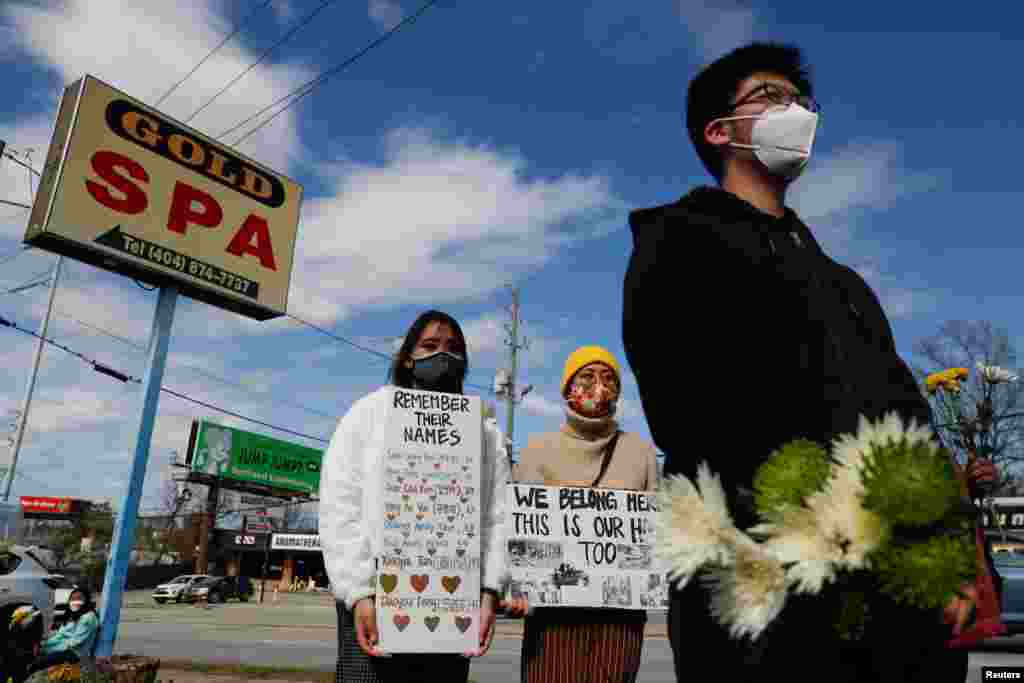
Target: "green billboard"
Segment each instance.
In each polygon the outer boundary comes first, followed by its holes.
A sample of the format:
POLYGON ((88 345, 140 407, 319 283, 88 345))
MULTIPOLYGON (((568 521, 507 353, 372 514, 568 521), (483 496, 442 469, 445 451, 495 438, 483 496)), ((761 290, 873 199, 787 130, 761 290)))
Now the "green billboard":
POLYGON ((189 466, 192 472, 225 480, 250 483, 272 488, 312 495, 318 494, 323 451, 218 424, 207 420, 200 420, 195 423, 196 428, 190 449, 189 466))

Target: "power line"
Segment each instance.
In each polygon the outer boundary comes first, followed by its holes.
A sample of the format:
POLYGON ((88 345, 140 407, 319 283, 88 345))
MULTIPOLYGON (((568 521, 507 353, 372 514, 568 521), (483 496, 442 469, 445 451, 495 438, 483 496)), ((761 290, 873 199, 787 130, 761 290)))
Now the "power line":
POLYGON ((266 0, 263 4, 258 7, 248 14, 226 37, 195 65, 192 70, 170 88, 153 106, 157 108, 178 88, 187 80, 198 71, 204 63, 218 51, 232 38, 258 13, 269 5, 273 0, 266 0))
POLYGON ((38 177, 41 177, 41 173, 33 168, 30 164, 22 161, 15 156, 9 152, 4 152, 3 156, 13 161, 17 164, 25 168, 32 174, 38 177))
MULTIPOLYGON (((338 335, 312 323, 291 314, 286 314, 286 316, 328 337, 340 342, 378 357, 389 361, 393 360, 394 356, 364 346, 342 336, 338 335)), ((493 388, 465 382, 464 386, 481 390, 489 394, 494 393, 493 388)))
MULTIPOLYGON (((338 416, 295 402, 284 399, 267 397, 260 395, 267 392, 261 392, 188 363, 172 358, 168 360, 172 365, 190 370, 209 379, 234 387, 247 393, 257 400, 296 408, 328 419, 337 420, 338 416)), ((146 352, 146 347, 142 344, 121 336, 73 316, 58 307, 57 312, 61 317, 69 319, 79 325, 120 342, 141 353, 146 352)), ((0 292, 0 295, 7 293, 16 293, 30 296, 24 292, 0 292)))
POLYGON ((296 33, 310 23, 315 16, 329 5, 338 0, 324 0, 316 9, 304 18, 289 32, 261 54, 259 58, 229 82, 219 91, 196 110, 192 115, 185 119, 185 123, 189 122, 259 64, 274 50, 289 39, 296 33))
POLYGON ((414 13, 397 24, 380 37, 343 62, 297 88, 238 124, 217 136, 218 140, 237 130, 274 107, 294 96, 296 98, 233 143, 234 147, 262 128, 275 118, 332 77, 347 68, 373 49, 387 40, 404 27, 412 23, 433 5, 437 4, 438 0, 430 0, 414 13))
POLYGON ((28 245, 24 245, 17 251, 0 258, 0 265, 4 264, 17 258, 33 248, 28 245))
MULTIPOLYGON (((142 380, 94 360, 49 338, 43 337, 36 333, 21 327, 17 324, 0 316, 0 326, 10 327, 25 334, 41 339, 45 342, 58 348, 90 365, 98 372, 114 378, 126 383, 130 382, 140 384, 142 380)), ((330 443, 329 439, 302 433, 249 417, 191 397, 162 386, 161 391, 219 412, 282 432, 306 438, 323 443, 330 443)))

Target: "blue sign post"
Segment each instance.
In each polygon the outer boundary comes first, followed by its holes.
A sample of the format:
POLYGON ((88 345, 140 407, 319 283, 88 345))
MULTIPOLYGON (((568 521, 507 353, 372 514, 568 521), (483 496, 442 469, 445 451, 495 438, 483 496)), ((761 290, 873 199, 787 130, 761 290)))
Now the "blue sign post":
POLYGON ((111 658, 118 630, 122 599, 130 556, 134 546, 136 521, 143 487, 171 332, 178 289, 175 284, 165 284, 160 288, 147 351, 147 362, 142 389, 141 413, 127 492, 115 527, 112 547, 104 580, 100 619, 101 623, 96 652, 96 657, 111 658))

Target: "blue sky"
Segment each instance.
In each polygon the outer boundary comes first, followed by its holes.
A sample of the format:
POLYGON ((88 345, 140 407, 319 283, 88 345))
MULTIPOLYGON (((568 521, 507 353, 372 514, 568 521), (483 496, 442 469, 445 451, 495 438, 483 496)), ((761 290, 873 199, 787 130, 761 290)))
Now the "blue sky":
MULTIPOLYGON (((753 38, 795 42, 806 51, 824 115, 810 166, 789 197, 832 256, 857 268, 879 294, 891 318, 900 352, 909 360, 913 343, 951 319, 991 319, 1020 343, 1018 262, 1024 237, 1018 227, 1021 91, 1009 76, 1018 60, 1023 10, 1006 5, 997 16, 962 5, 792 2, 771 10, 736 1, 562 2, 475 3, 444 0, 411 26, 241 144, 240 149, 305 186, 289 312, 384 353, 423 307, 439 307, 460 318, 470 335, 472 382, 487 387, 508 356, 503 341, 510 285, 520 286, 526 334, 534 341, 519 380, 536 386, 516 414, 516 443, 559 424, 558 384, 565 356, 580 344, 605 344, 625 363, 620 334, 621 286, 632 243, 625 219, 629 209, 674 201, 693 185, 710 183, 681 125, 686 84, 702 64, 753 38)), ((184 75, 259 2, 14 2, 0 6, 0 139, 42 166, 61 87, 88 72, 150 104, 184 75)), ((327 439, 351 402, 383 383, 384 362, 284 319, 259 324, 192 301, 180 301, 164 386, 258 419, 327 439)), ((45 351, 14 493, 121 499, 136 425, 135 392, 54 348, 45 351)), ((356 51, 419 6, 407 0, 352 0, 333 4, 191 122, 215 136, 356 51)), ((156 297, 121 277, 68 261, 49 334, 89 357, 141 377, 142 353, 66 316, 145 345, 156 297)), ((319 4, 319 0, 275 0, 160 106, 167 114, 184 119, 319 4)), ((189 419, 217 414, 166 395, 161 402, 143 508, 156 509, 168 454, 186 445, 189 419)), ((0 413, 18 409, 34 348, 31 338, 0 330, 0 413)), ((688 292, 667 292, 665 316, 679 320, 681 333, 707 338, 704 358, 677 358, 666 330, 666 371, 694 362, 746 362, 715 356, 714 332, 685 317, 688 292)), ((0 314, 35 330, 45 308, 45 286, 0 297, 0 314)), ((53 256, 33 250, 0 266, 0 292, 50 267, 53 256)), ((26 222, 25 211, 1 207, 0 257, 18 250, 26 222)), ((26 202, 30 192, 23 168, 0 162, 0 198, 26 202)), ((622 425, 649 436, 631 375, 627 373, 622 425)), ((679 254, 680 267, 701 267, 699 255, 679 254)), ((274 434, 228 417, 225 423, 274 434)))

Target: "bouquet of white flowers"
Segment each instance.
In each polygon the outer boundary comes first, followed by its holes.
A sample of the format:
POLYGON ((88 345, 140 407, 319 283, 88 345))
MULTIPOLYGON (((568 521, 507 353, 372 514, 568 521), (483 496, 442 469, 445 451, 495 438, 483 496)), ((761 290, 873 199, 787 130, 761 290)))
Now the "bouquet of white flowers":
POLYGON ((904 423, 893 413, 876 424, 862 418, 857 435, 844 435, 833 442, 830 453, 816 443, 800 439, 784 446, 759 468, 754 481, 756 512, 763 523, 744 531, 734 526, 720 481, 703 462, 699 465, 696 485, 685 477, 668 477, 658 493, 660 513, 655 528, 657 554, 670 565, 669 577, 685 585, 701 569, 712 589, 712 611, 735 637, 758 638, 782 610, 790 594, 841 594, 842 598, 826 603, 836 606, 833 623, 843 637, 855 637, 869 618, 873 590, 914 608, 940 612, 964 583, 974 581, 977 571, 972 526, 977 512, 964 498, 951 462, 943 456, 927 427, 904 423))

